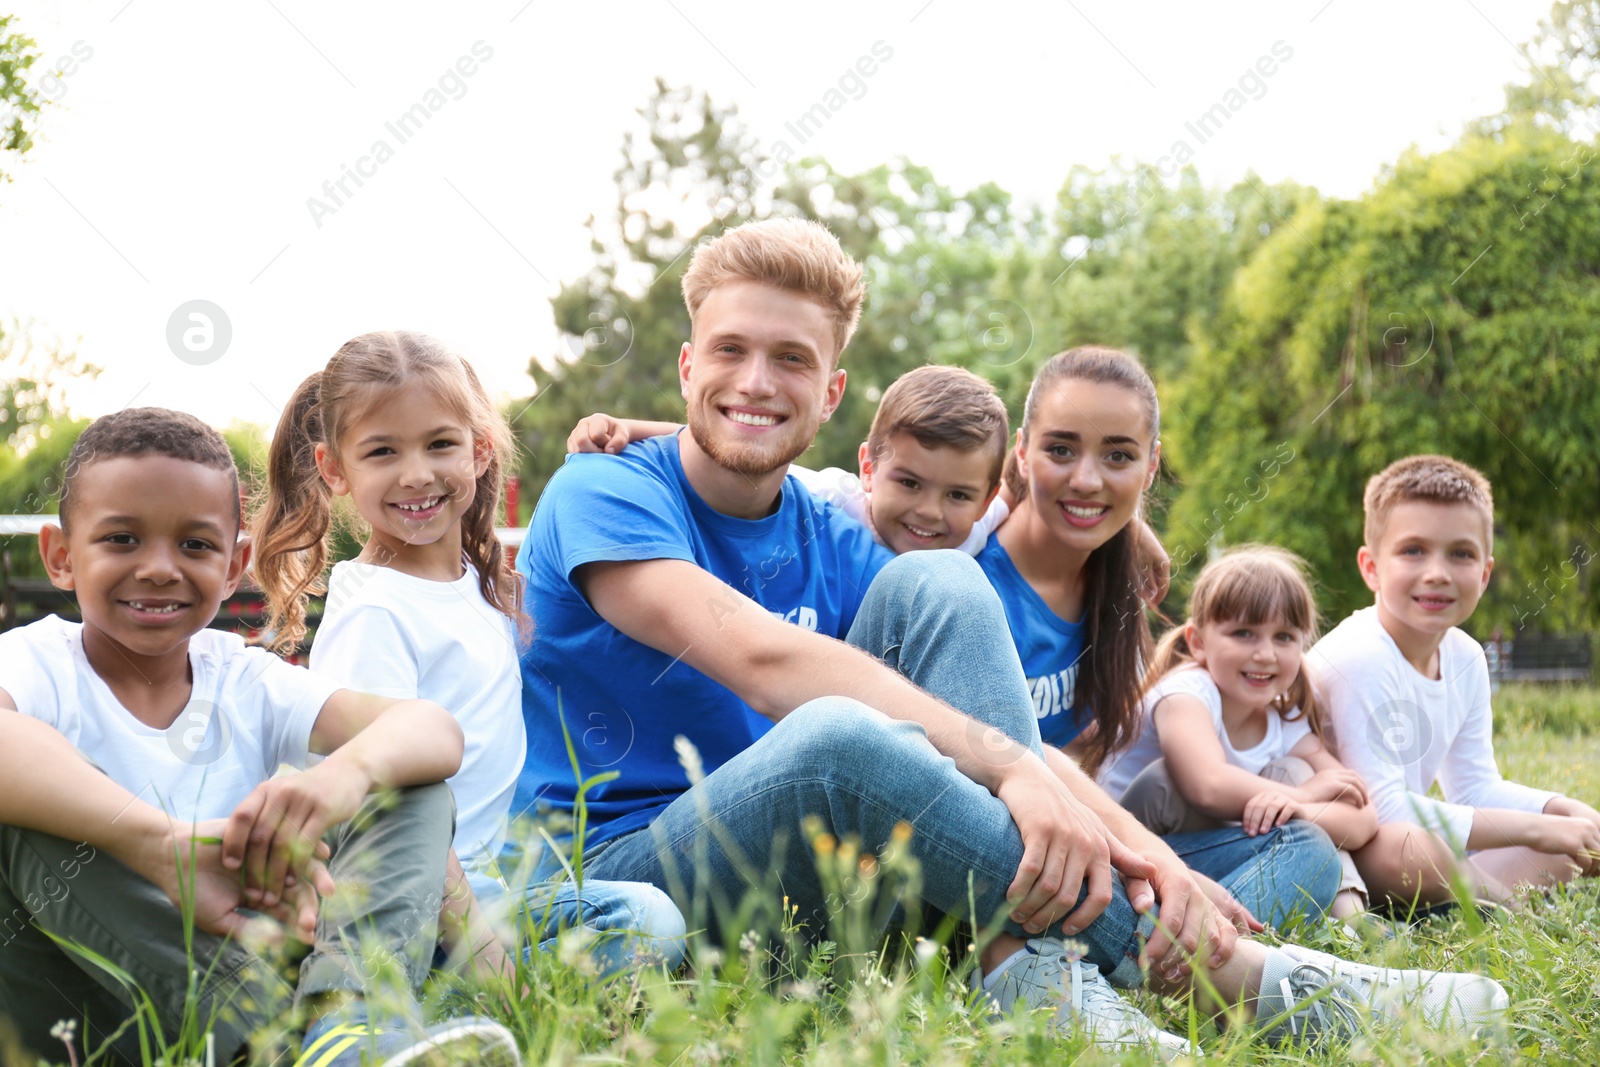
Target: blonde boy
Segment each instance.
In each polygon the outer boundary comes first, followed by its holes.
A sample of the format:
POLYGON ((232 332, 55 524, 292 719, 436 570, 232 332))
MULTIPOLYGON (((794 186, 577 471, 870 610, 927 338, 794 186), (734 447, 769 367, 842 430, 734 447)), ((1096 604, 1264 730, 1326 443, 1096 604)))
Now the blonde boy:
POLYGON ((1600 849, 1600 813, 1581 801, 1503 779, 1493 754, 1489 672, 1482 647, 1457 627, 1472 615, 1492 572, 1493 503, 1489 483, 1480 472, 1447 456, 1421 455, 1398 460, 1369 480, 1364 496, 1365 540, 1357 562, 1376 603, 1353 614, 1314 646, 1309 659, 1325 688, 1338 756, 1365 778, 1380 819, 1379 835, 1353 856, 1371 891, 1404 902, 1439 903, 1453 899, 1452 884, 1461 877, 1480 900, 1507 901, 1518 885, 1544 886, 1595 872, 1600 849), (1442 802, 1426 795, 1436 781, 1443 788, 1442 802))

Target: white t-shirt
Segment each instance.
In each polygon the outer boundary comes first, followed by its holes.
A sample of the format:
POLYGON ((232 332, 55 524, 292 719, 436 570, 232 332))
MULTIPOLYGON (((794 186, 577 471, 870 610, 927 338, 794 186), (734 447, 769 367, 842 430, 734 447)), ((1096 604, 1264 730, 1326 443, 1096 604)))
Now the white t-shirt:
POLYGON ((458 808, 454 846, 477 894, 483 899, 503 893, 490 872, 504 842, 510 805, 527 750, 515 629, 510 620, 486 601, 479 588, 477 572, 469 565, 461 578, 452 582, 429 581, 387 567, 345 561, 333 567, 323 617, 311 647, 310 668, 353 689, 399 699, 421 698, 439 704, 457 717, 466 742, 460 770, 449 780, 458 808))
MULTIPOLYGON (((865 491, 858 476, 841 468, 826 468, 817 472, 792 463, 788 471, 801 482, 812 496, 840 507, 847 515, 866 526, 880 545, 887 545, 869 519, 870 494, 865 491)), ((986 545, 989 537, 1009 517, 1010 509, 997 492, 982 516, 975 522, 969 535, 956 549, 976 557, 986 545)))
POLYGON ((1447 631, 1439 649, 1440 679, 1429 679, 1412 667, 1382 625, 1375 606, 1358 610, 1322 639, 1308 655, 1329 705, 1330 745, 1344 764, 1360 773, 1366 781, 1381 822, 1412 822, 1439 832, 1459 850, 1464 849, 1473 821, 1475 808, 1540 811, 1555 794, 1504 780, 1493 755, 1489 677, 1483 648, 1457 627, 1447 631), (1438 780, 1446 799, 1441 803, 1425 793, 1438 780))
POLYGON ((1171 672, 1153 687, 1143 700, 1140 730, 1134 743, 1107 763, 1099 775, 1099 783, 1114 800, 1120 800, 1135 777, 1163 754, 1153 717, 1156 706, 1168 696, 1187 695, 1199 699, 1209 713, 1227 762, 1257 775, 1272 761, 1285 756, 1311 732, 1308 721, 1301 715, 1288 722, 1274 709, 1267 710, 1267 730, 1261 741, 1248 749, 1240 750, 1233 746, 1223 722, 1221 694, 1209 673, 1199 666, 1192 665, 1171 672))
POLYGON ((247 647, 238 635, 214 629, 202 629, 188 641, 192 688, 188 704, 165 731, 141 723, 120 702, 89 663, 82 641, 82 624, 52 616, 0 635, 0 684, 22 713, 49 724, 121 786, 185 823, 229 816, 251 791, 285 764, 302 768, 308 762, 311 731, 324 704, 342 685, 287 663, 264 649, 247 647))

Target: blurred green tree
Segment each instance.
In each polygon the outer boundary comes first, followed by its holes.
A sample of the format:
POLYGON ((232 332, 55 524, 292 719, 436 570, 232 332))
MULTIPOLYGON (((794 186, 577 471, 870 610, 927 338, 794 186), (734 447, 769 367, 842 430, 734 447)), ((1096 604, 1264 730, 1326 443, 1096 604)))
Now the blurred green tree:
MULTIPOLYGON (((1158 380, 1181 372, 1191 356, 1190 321, 1210 318, 1237 269, 1274 228, 1316 192, 1288 182, 1271 187, 1252 174, 1223 192, 1205 187, 1192 167, 1183 167, 1170 183, 1154 165, 1118 161, 1103 171, 1075 165, 1060 189, 1046 245, 1036 251, 1031 270, 1014 298, 1033 313, 1039 332, 1049 339, 1046 355, 1081 344, 1105 344, 1136 352, 1158 380)), ((1025 381, 1006 384, 1008 393, 1027 388, 1025 381)))
POLYGON ((1417 452, 1443 452, 1481 468, 1494 483, 1502 535, 1495 550, 1504 570, 1472 625, 1485 634, 1495 625, 1563 629, 1594 623, 1599 608, 1582 565, 1599 549, 1600 384, 1600 184, 1590 166, 1596 147, 1527 123, 1508 125, 1493 138, 1474 135, 1433 156, 1411 151, 1360 201, 1310 202, 1239 271, 1216 319, 1197 328, 1195 354, 1183 376, 1163 390, 1171 420, 1166 453, 1182 479, 1165 536, 1178 565, 1195 562, 1214 544, 1266 539, 1304 554, 1323 583, 1323 613, 1334 620, 1371 599, 1353 565, 1361 537, 1360 501, 1365 479, 1392 460, 1417 452))
POLYGON ((1600 133, 1600 0, 1556 0, 1548 16, 1540 22, 1534 36, 1522 48, 1528 67, 1526 80, 1506 86, 1506 105, 1502 113, 1480 120, 1475 131, 1491 133, 1524 120, 1550 126, 1580 139, 1591 139, 1600 133))
POLYGON ((29 82, 29 70, 40 58, 35 40, 15 30, 16 16, 0 14, 0 181, 12 180, 8 168, 23 157, 33 145, 38 116, 49 103, 29 82))
POLYGON ((52 425, 67 409, 67 388, 71 384, 98 376, 101 369, 58 347, 40 348, 29 335, 30 326, 14 321, 10 325, 0 324, 0 447, 24 453, 52 431, 52 425))

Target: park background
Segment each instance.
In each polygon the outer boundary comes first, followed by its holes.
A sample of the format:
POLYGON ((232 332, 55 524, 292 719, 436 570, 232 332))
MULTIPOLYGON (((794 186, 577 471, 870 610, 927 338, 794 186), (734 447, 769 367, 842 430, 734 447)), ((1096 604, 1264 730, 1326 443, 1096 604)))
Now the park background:
MULTIPOLYGON (((695 242, 747 219, 790 213, 823 220, 868 268, 870 290, 844 405, 805 461, 850 467, 879 393, 899 373, 926 362, 964 364, 995 381, 1016 416, 1032 370, 1051 353, 1081 342, 1125 346, 1150 365, 1164 401, 1164 469, 1152 518, 1177 564, 1171 613, 1209 551, 1254 538, 1288 546, 1312 562, 1330 623, 1370 599, 1353 569, 1363 480, 1406 452, 1447 451, 1487 471, 1497 491, 1497 571, 1473 633, 1590 633, 1600 610, 1591 563, 1600 534, 1600 197, 1594 170, 1600 119, 1600 2, 1465 0, 1403 6, 1358 0, 1188 5, 891 3, 762 9, 714 0, 559 6, 536 0, 442 6, 14 2, 0 16, 0 515, 53 513, 64 456, 87 418, 139 402, 190 409, 224 429, 247 476, 259 476, 266 435, 293 386, 351 336, 371 328, 420 328, 460 347, 501 397, 519 436, 523 522, 576 419, 592 411, 679 417, 674 358, 688 328, 677 284, 695 242), (208 301, 206 329, 185 339, 195 300, 208 301)), ((1063 1063, 1082 1050, 1049 1037, 1041 1017, 985 1022, 961 944, 883 944, 862 932, 897 864, 861 864, 847 846, 817 856, 846 906, 824 945, 768 957, 756 941, 698 951, 693 974, 595 986, 576 944, 524 965, 529 996, 505 1012, 531 1062, 719 1063, 1063 1063)), ((1600 1010, 1600 907, 1587 884, 1492 924, 1466 910, 1359 949, 1320 928, 1298 936, 1371 961, 1481 970, 1506 982, 1517 1006, 1508 1045, 1403 1032, 1310 1059, 1220 1034, 1177 1002, 1144 1002, 1168 1029, 1199 1033, 1212 1063, 1594 1062, 1600 1010)), ((1600 802, 1600 698, 1592 688, 1509 687, 1496 700, 1496 749, 1508 776, 1600 802)), ((0 538, 20 573, 33 566, 31 538, 0 538)), ((197 1036, 145 1061, 199 1062, 197 1036)))
POLYGON ((289 390, 347 338, 371 328, 423 328, 460 347, 499 393, 521 441, 520 520, 561 458, 568 429, 589 411, 680 418, 674 355, 688 328, 677 284, 695 241, 749 218, 793 213, 823 220, 868 268, 869 302, 846 358, 851 388, 805 463, 850 467, 882 387, 922 362, 963 364, 992 379, 1016 415, 1033 369, 1050 354, 1080 342, 1124 346, 1146 361, 1162 390, 1164 468, 1153 518, 1176 562, 1175 598, 1211 549, 1251 539, 1283 544, 1310 560, 1332 621, 1368 600, 1353 564, 1364 478, 1409 451, 1445 451, 1485 470, 1498 496, 1497 573, 1474 632, 1588 632, 1600 608, 1588 566, 1600 542, 1600 200, 1595 190, 1597 4, 1448 3, 1398 11, 1352 1, 1148 10, 1068 4, 1019 37, 1032 10, 922 2, 778 17, 715 4, 628 4, 579 12, 523 1, 437 17, 439 25, 264 3, 236 10, 135 3, 22 5, 7 25, 0 267, 0 513, 51 512, 58 468, 82 419, 135 402, 178 405, 225 427, 249 472, 289 390), (180 351, 184 310, 201 298, 221 313, 209 354, 180 351))

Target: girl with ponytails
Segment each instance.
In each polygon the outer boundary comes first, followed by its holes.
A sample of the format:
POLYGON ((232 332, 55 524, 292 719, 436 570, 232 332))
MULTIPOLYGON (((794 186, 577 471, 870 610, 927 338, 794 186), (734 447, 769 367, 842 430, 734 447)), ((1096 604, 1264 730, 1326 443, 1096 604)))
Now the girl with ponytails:
MULTIPOLYGON (((432 338, 412 332, 375 332, 351 339, 297 388, 270 445, 267 494, 253 521, 256 579, 267 594, 274 648, 291 649, 305 636, 307 595, 323 589, 336 497, 349 497, 366 531, 359 555, 332 568, 322 620, 312 642, 311 667, 366 692, 431 699, 456 715, 466 740, 461 770, 449 781, 458 804, 452 874, 442 921, 449 947, 503 973, 504 955, 477 905, 522 905, 522 886, 508 901, 495 864, 505 843, 510 805, 527 751, 518 656, 530 626, 520 604, 520 585, 494 532, 503 481, 513 455, 511 433, 469 363, 432 338)), ((675 939, 682 919, 654 887, 587 883, 580 898, 575 887, 535 887, 550 918, 675 939), (641 917, 665 916, 650 930, 639 929, 641 917)), ((631 949, 613 943, 601 962, 615 970, 630 960, 631 949)), ((666 942, 648 947, 667 957, 675 953, 666 942)))
POLYGON ((1343 879, 1329 912, 1342 919, 1366 910, 1366 889, 1348 853, 1367 844, 1377 832, 1377 818, 1360 775, 1342 765, 1323 743, 1324 719, 1302 657, 1317 638, 1317 616, 1311 587, 1298 556, 1275 547, 1244 544, 1205 566, 1192 591, 1187 622, 1169 631, 1157 647, 1146 678, 1139 738, 1107 765, 1100 779, 1107 792, 1156 833, 1180 833, 1239 823, 1252 837, 1298 817, 1322 827, 1339 848, 1343 879))

